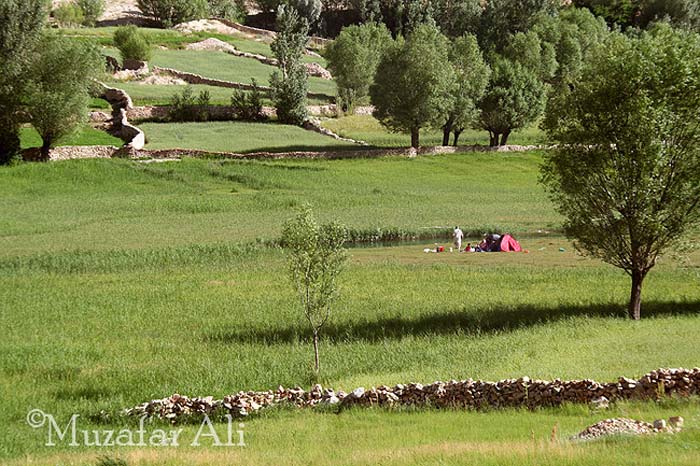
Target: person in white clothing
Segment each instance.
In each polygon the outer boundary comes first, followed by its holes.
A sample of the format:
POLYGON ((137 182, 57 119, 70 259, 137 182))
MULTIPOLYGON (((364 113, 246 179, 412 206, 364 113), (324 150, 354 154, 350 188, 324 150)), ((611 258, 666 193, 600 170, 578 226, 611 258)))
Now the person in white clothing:
POLYGON ((453 233, 453 239, 454 245, 458 253, 461 251, 461 246, 464 235, 461 229, 457 226, 455 226, 453 233))

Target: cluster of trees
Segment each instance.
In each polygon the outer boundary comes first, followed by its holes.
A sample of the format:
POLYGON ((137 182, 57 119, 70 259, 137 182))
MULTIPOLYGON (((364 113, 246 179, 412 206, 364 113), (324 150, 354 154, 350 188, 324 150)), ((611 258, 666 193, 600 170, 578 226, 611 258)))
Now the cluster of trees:
POLYGON ((430 127, 443 129, 443 144, 447 145, 453 133, 455 146, 464 128, 473 127, 489 132, 491 145, 504 145, 513 131, 534 123, 542 116, 549 98, 567 89, 580 73, 586 59, 596 47, 601 45, 610 31, 604 21, 585 9, 571 8, 559 9, 551 0, 492 0, 484 8, 459 10, 472 16, 465 23, 449 23, 442 28, 431 15, 409 21, 401 29, 409 31, 393 40, 388 26, 374 22, 344 28, 336 40, 326 48, 325 55, 338 84, 338 96, 343 110, 351 110, 356 103, 369 97, 376 110, 375 116, 390 130, 410 133, 412 146, 418 147, 420 128, 430 127))
POLYGON ((4 0, 0 5, 0 69, 0 164, 7 164, 18 154, 20 147, 20 130, 22 124, 29 123, 38 131, 43 141, 41 151, 42 157, 48 157, 49 150, 56 140, 76 130, 87 116, 90 91, 93 80, 104 68, 104 61, 98 49, 94 45, 53 34, 43 27, 48 14, 44 0, 4 0))

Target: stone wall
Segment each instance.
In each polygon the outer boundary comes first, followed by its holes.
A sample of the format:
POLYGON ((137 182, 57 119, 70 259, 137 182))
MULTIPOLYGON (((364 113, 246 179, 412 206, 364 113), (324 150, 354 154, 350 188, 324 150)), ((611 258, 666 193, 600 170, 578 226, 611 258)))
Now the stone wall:
POLYGON ((471 379, 445 382, 440 381, 425 385, 418 383, 398 384, 393 387, 383 386, 369 388, 359 387, 350 392, 338 391, 316 384, 308 392, 298 387, 289 389, 283 387, 263 392, 239 392, 215 401, 212 396, 201 398, 190 398, 176 394, 164 399, 152 400, 125 411, 127 415, 163 418, 173 421, 193 415, 210 414, 217 412, 243 417, 272 406, 285 405, 301 408, 323 405, 355 406, 408 406, 462 409, 522 408, 533 409, 544 407, 559 406, 565 403, 590 403, 603 408, 608 401, 625 400, 655 400, 665 397, 675 396, 686 397, 700 394, 700 368, 681 369, 660 369, 652 371, 636 380, 623 377, 614 382, 600 383, 589 379, 564 381, 557 379, 551 381, 533 380, 527 377, 491 382, 471 379))

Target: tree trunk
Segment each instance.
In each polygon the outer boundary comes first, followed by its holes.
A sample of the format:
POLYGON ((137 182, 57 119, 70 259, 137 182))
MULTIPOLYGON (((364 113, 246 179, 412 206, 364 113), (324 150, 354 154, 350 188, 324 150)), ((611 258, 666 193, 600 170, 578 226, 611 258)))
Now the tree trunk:
POLYGON ((50 151, 52 144, 52 138, 46 137, 44 137, 42 145, 40 151, 42 161, 48 161, 50 156, 50 151))
POLYGON ((319 346, 319 338, 318 331, 314 331, 313 334, 314 357, 315 367, 315 373, 318 374, 320 370, 319 346))
POLYGON ((491 147, 495 147, 498 146, 500 133, 494 133, 490 132, 490 145, 491 147))
POLYGON ((416 149, 419 148, 420 143, 419 139, 419 134, 420 128, 412 128, 411 131, 411 146, 416 149))
POLYGON ((501 146, 505 146, 507 144, 508 138, 510 134, 510 130, 506 130, 502 135, 500 144, 501 146))
POLYGON ((635 269, 632 273, 632 283, 630 300, 628 310, 629 317, 634 320, 640 320, 641 316, 641 300, 642 286, 646 273, 635 269))
POLYGON ((453 146, 457 147, 458 145, 458 141, 460 136, 463 131, 464 130, 455 130, 454 133, 454 139, 453 146))
POLYGON ((0 165, 8 164, 19 150, 20 148, 20 142, 17 128, 15 123, 7 122, 4 118, 0 120, 0 165))
POLYGON ((453 119, 449 118, 443 127, 443 135, 442 146, 447 146, 449 145, 450 135, 452 131, 453 125, 453 119))

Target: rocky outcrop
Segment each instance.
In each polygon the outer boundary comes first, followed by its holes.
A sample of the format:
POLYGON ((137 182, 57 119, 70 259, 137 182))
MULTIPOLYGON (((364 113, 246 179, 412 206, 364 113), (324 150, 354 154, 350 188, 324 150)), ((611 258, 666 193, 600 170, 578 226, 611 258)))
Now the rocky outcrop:
POLYGON ((144 148, 145 144, 145 134, 138 128, 130 124, 127 117, 127 113, 129 109, 133 108, 133 103, 129 95, 121 89, 111 88, 101 83, 103 89, 102 93, 102 97, 112 105, 112 132, 118 137, 125 141, 125 148, 131 150, 140 150, 144 148))
POLYGON ((162 399, 152 400, 126 410, 125 415, 156 417, 174 421, 194 415, 211 414, 218 412, 243 417, 273 406, 286 405, 298 408, 312 407, 320 405, 361 406, 406 406, 463 409, 521 408, 534 409, 542 407, 560 406, 565 403, 589 403, 602 397, 612 401, 619 400, 654 400, 664 397, 677 396, 686 397, 700 394, 700 368, 688 369, 657 369, 636 380, 621 377, 616 382, 600 383, 589 379, 563 381, 558 379, 550 381, 534 380, 524 377, 493 382, 469 379, 459 381, 437 382, 427 385, 418 383, 400 384, 390 387, 384 385, 367 389, 359 387, 348 393, 314 385, 308 392, 298 387, 290 389, 281 386, 276 390, 261 392, 247 391, 229 395, 217 400, 210 396, 203 398, 190 398, 178 394, 162 399))

